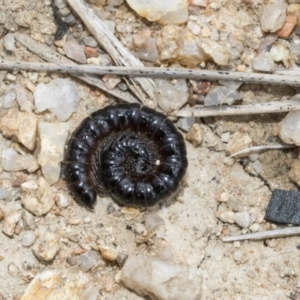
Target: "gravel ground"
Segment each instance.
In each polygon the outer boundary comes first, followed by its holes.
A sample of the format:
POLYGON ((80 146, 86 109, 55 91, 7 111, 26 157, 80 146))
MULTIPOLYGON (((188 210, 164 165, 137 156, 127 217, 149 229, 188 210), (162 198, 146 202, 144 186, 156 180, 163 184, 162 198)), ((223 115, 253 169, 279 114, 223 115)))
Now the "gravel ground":
MULTIPOLYGON (((124 259, 138 254, 200 269, 203 277, 202 299, 299 299, 299 238, 293 237, 267 240, 224 243, 219 237, 273 229, 279 227, 264 220, 265 210, 274 188, 298 190, 298 148, 267 151, 233 160, 227 155, 246 147, 278 142, 278 125, 286 114, 213 117, 193 120, 196 125, 186 142, 189 164, 186 177, 176 201, 170 205, 146 209, 120 207, 109 198, 99 198, 93 212, 77 204, 72 198, 63 179, 51 182, 41 171, 40 148, 44 151, 43 145, 34 143, 41 138, 36 132, 39 122, 67 124, 72 132, 88 114, 104 106, 118 102, 115 98, 68 75, 21 71, 0 71, 0 154, 6 149, 13 149, 19 160, 17 166, 7 167, 2 159, 0 166, 0 299, 32 299, 32 281, 37 274, 46 274, 61 287, 62 293, 48 299, 85 299, 144 299, 125 287, 120 278, 124 259), (35 96, 36 86, 46 84, 57 78, 66 78, 75 84, 80 101, 65 119, 48 110, 42 111, 38 109, 35 96), (21 130, 20 124, 26 124, 30 124, 21 130), (37 198, 44 203, 33 202, 37 198)), ((149 50, 138 47, 140 41, 154 42, 153 55, 145 64, 157 66, 178 63, 186 67, 193 67, 200 64, 203 68, 230 70, 249 70, 254 58, 267 68, 293 67, 297 62, 295 46, 299 40, 298 24, 288 40, 281 31, 269 45, 266 37, 270 37, 265 28, 273 25, 260 23, 267 1, 200 1, 202 6, 190 5, 187 22, 178 26, 189 34, 215 41, 219 54, 204 55, 204 60, 190 50, 183 54, 178 53, 171 59, 164 59, 161 48, 168 39, 161 34, 167 26, 141 18, 123 1, 104 1, 89 1, 99 15, 116 28, 115 34, 124 45, 142 59, 149 50), (263 53, 259 48, 262 44, 275 48, 280 57, 259 56, 263 53)), ((64 45, 53 44, 56 27, 49 1, 0 0, 0 55, 2 60, 38 62, 42 59, 29 51, 9 34, 21 33, 71 58, 64 45)), ((243 84, 238 90, 241 103, 256 103, 279 100, 295 95, 297 90, 287 87, 243 84)), ((71 52, 90 35, 78 18, 69 14, 71 9, 62 1, 57 1, 61 13, 69 23, 69 33, 72 37, 71 52)), ((188 81, 187 89, 181 91, 187 102, 202 103, 209 88, 218 87, 219 83, 203 84, 188 81)), ((82 62, 94 63, 99 58, 103 65, 112 63, 110 59, 90 38, 86 42, 85 55, 82 62)), ((297 18, 300 4, 280 4, 271 10, 284 14, 282 26, 288 23, 285 12, 297 18)), ((37 293, 34 299, 46 299, 43 288, 35 286, 37 293)), ((190 289, 193 293, 193 285, 181 285, 178 290, 190 289)), ((81 57, 75 55, 74 61, 80 62, 81 57)), ((127 89, 122 82, 120 89, 127 89)), ((210 44, 208 52, 215 48, 210 44)))

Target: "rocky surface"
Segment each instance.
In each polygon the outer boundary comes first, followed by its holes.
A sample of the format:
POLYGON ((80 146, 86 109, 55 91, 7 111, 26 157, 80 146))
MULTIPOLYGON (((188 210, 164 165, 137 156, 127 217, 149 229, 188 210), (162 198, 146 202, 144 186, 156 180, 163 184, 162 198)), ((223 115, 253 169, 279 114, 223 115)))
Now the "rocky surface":
MULTIPOLYGON (((67 137, 90 113, 102 107, 120 101, 66 74, 9 70, 0 72, 0 270, 0 299, 134 299, 143 299, 141 294, 160 299, 171 299, 179 295, 183 299, 230 299, 299 299, 298 259, 299 255, 299 242, 297 237, 273 240, 226 243, 221 242, 220 236, 256 232, 280 227, 264 220, 265 210, 273 189, 298 189, 300 182, 299 149, 276 150, 257 153, 230 160, 229 155, 247 147, 283 142, 299 145, 298 113, 174 119, 186 139, 189 166, 186 177, 173 205, 143 209, 128 207, 120 207, 107 197, 99 198, 93 212, 75 203, 60 175, 60 166, 67 137)), ((146 65, 201 68, 245 72, 273 72, 277 69, 295 67, 300 61, 300 1, 236 1, 178 0, 171 3, 159 1, 145 12, 145 1, 133 0, 86 0, 94 12, 129 50, 146 65)), ((55 4, 69 28, 62 40, 54 41, 56 29, 50 1, 37 1, 4 0, 1 4, 0 19, 0 60, 37 62, 42 60, 22 46, 16 39, 16 33, 20 32, 46 45, 77 63, 112 65, 112 58, 100 46, 65 0, 55 0, 55 4)), ((213 82, 178 79, 170 80, 155 79, 155 83, 163 92, 157 100, 161 109, 167 114, 189 105, 201 104, 212 106, 280 101, 284 97, 291 97, 298 93, 292 87, 241 84, 233 82, 213 82)), ((129 89, 121 78, 106 76, 102 79, 110 90, 118 88, 125 92, 129 89)))

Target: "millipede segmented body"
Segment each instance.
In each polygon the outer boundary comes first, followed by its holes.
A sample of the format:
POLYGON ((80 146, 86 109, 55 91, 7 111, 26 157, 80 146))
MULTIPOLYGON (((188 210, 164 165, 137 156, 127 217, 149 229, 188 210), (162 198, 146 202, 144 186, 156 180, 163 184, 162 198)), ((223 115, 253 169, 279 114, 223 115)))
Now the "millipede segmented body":
POLYGON ((92 208, 96 202, 97 194, 110 196, 119 204, 142 206, 152 206, 174 193, 178 188, 188 166, 185 143, 183 137, 173 124, 164 114, 157 112, 150 108, 136 104, 122 104, 114 106, 110 105, 93 113, 82 121, 80 125, 72 134, 67 145, 65 155, 65 178, 69 188, 75 199, 92 208))

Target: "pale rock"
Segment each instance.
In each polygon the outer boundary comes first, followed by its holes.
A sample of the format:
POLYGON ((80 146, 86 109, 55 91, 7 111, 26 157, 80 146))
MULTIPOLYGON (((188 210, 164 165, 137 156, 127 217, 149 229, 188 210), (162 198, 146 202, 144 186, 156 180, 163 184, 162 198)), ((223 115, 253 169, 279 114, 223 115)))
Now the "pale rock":
POLYGON ((106 246, 100 246, 99 249, 100 247, 101 256, 105 259, 110 261, 114 261, 118 258, 119 254, 120 253, 116 250, 110 247, 106 246))
POLYGON ((156 39, 152 38, 150 38, 142 34, 134 34, 132 38, 135 47, 134 51, 132 51, 133 55, 139 59, 147 61, 154 62, 158 61, 160 59, 156 43, 156 39))
POLYGON ((67 41, 64 45, 63 48, 65 52, 66 56, 78 63, 81 64, 85 64, 86 62, 86 57, 84 52, 84 48, 83 46, 78 44, 76 41, 72 40, 69 40, 71 41, 67 41))
POLYGON ((36 181, 28 181, 20 185, 23 192, 21 195, 21 202, 24 208, 36 216, 40 216, 44 215, 50 211, 54 204, 55 195, 51 187, 43 177, 38 178, 38 185, 36 185, 36 181))
POLYGON ((273 60, 270 56, 268 52, 264 53, 261 53, 252 60, 252 68, 257 71, 266 72, 271 73, 275 71, 275 64, 273 60))
POLYGON ((60 121, 66 121, 70 117, 72 113, 76 111, 80 98, 77 88, 75 83, 67 79, 56 78, 47 84, 40 83, 37 86, 34 93, 34 99, 36 108, 38 112, 42 112, 48 109, 57 116, 60 121))
POLYGON ((261 173, 263 169, 262 164, 259 160, 255 160, 257 161, 251 163, 251 167, 254 169, 257 174, 260 174, 261 173))
POLYGON ((223 143, 228 143, 230 136, 230 132, 226 132, 221 135, 221 139, 223 143))
POLYGON ((14 262, 10 262, 12 263, 9 263, 8 268, 8 273, 13 276, 17 276, 19 272, 19 268, 18 267, 14 262))
POLYGON ((184 131, 187 132, 195 122, 196 119, 194 117, 191 117, 187 118, 180 118, 177 123, 178 128, 179 128, 184 131))
POLYGON ((210 89, 204 100, 204 105, 207 106, 211 106, 225 104, 231 105, 236 101, 241 99, 242 97, 239 92, 238 92, 234 89, 227 87, 223 86, 219 86, 212 89, 210 89))
POLYGON ((234 222, 238 225, 243 228, 248 228, 250 226, 251 222, 251 218, 248 212, 239 212, 235 214, 234 218, 234 222))
POLYGON ((36 239, 36 237, 34 231, 30 230, 28 231, 24 231, 23 234, 22 240, 21 242, 24 247, 29 247, 34 244, 34 243, 36 239))
POLYGON ((7 171, 14 172, 23 170, 27 170, 30 174, 36 171, 39 167, 39 166, 35 157, 29 154, 23 154, 21 155, 17 153, 14 149, 10 148, 6 148, 2 150, 1 157, 1 162, 3 169, 7 171))
POLYGON ((192 143, 194 147, 195 147, 201 144, 203 136, 203 133, 199 123, 194 123, 191 127, 186 136, 186 140, 192 143))
POLYGON ((16 95, 14 90, 14 86, 12 86, 12 89, 8 90, 7 93, 6 93, 1 97, 3 101, 3 108, 7 109, 11 107, 13 104, 16 98, 16 95))
POLYGON ((263 9, 263 11, 260 19, 261 25, 262 30, 266 32, 275 32, 281 28, 282 28, 285 22, 287 5, 285 1, 279 0, 281 1, 276 1, 275 3, 266 5, 263 9))
POLYGON ((65 269, 61 270, 46 270, 36 275, 32 281, 31 281, 21 299, 22 300, 46 300, 67 300, 71 299, 76 300, 94 300, 98 299, 99 289, 99 285, 96 284, 91 276, 77 269, 65 269))
POLYGON ((0 200, 6 200, 11 197, 12 193, 10 190, 2 188, 1 186, 0 188, 0 200))
POLYGON ((160 34, 157 40, 157 45, 160 55, 161 60, 167 60, 178 57, 177 56, 177 54, 179 46, 178 37, 181 33, 182 30, 181 27, 173 25, 168 25, 166 26, 165 26, 161 29, 160 34))
POLYGON ((270 58, 277 62, 283 62, 286 67, 288 67, 292 58, 289 50, 285 45, 281 44, 278 43, 278 44, 273 45, 270 51, 270 58))
POLYGON ((221 211, 223 212, 218 211, 216 213, 215 211, 215 216, 222 221, 226 223, 233 224, 234 222, 235 213, 231 211, 221 211))
POLYGON ((163 25, 174 24, 178 25, 187 22, 188 18, 188 4, 186 0, 178 0, 168 1, 154 0, 150 1, 140 0, 126 0, 130 7, 134 10, 141 16, 146 18, 150 21, 157 21, 163 25))
POLYGON ((36 142, 37 118, 36 115, 30 112, 19 112, 16 108, 11 108, 0 120, 0 131, 5 137, 10 138, 17 138, 19 142, 23 144, 27 149, 32 150, 35 148, 36 142))
POLYGON ((34 15, 31 11, 24 9, 22 9, 16 13, 16 17, 14 19, 15 23, 20 26, 25 28, 29 28, 33 23, 33 19, 32 21, 34 15))
POLYGON ((96 48, 98 44, 96 40, 91 36, 87 36, 83 38, 83 43, 87 46, 91 47, 96 48))
POLYGON ((252 231, 250 232, 256 232, 260 231, 260 225, 256 223, 255 223, 253 224, 248 228, 252 231))
POLYGON ((77 257, 77 264, 78 266, 82 271, 87 272, 95 265, 96 265, 99 259, 99 255, 98 252, 94 251, 86 251, 86 252, 82 254, 77 257))
POLYGON ((165 222, 164 221, 158 214, 154 213, 146 213, 144 216, 145 223, 145 227, 148 233, 150 234, 156 231, 159 227, 164 226, 165 226, 165 222))
MULTIPOLYGON (((300 127, 300 111, 293 111, 288 113, 285 117, 279 124, 279 135, 280 137, 285 143, 290 144, 295 144, 300 147, 300 137, 299 133, 300 127)), ((300 95, 295 95, 298 96, 300 95)))
POLYGON ((16 211, 12 211, 6 215, 2 223, 2 232, 9 236, 12 236, 14 233, 16 226, 20 219, 21 215, 21 213, 16 211))
POLYGON ((17 83, 15 86, 16 95, 17 101, 20 107, 21 112, 22 111, 26 111, 30 112, 33 111, 34 107, 33 102, 33 97, 31 93, 25 89, 25 88, 21 83, 17 83))
POLYGON ((233 252, 233 257, 234 261, 239 262, 242 260, 243 255, 243 251, 239 250, 237 250, 233 252))
POLYGON ((10 73, 7 73, 5 77, 5 80, 12 82, 15 82, 16 80, 16 76, 10 73))
POLYGON ((57 198, 56 205, 61 209, 68 207, 70 203, 70 199, 69 198, 66 194, 62 192, 58 192, 57 194, 57 198))
POLYGON ((32 251, 35 256, 41 261, 45 262, 49 262, 53 260, 58 252, 60 248, 59 240, 59 236, 53 232, 47 231, 45 234, 37 239, 32 248, 32 251))
POLYGON ((199 25, 195 22, 188 22, 187 27, 191 32, 193 34, 197 36, 198 35, 201 33, 201 29, 199 25))
POLYGON ((189 266, 176 264, 155 258, 149 258, 143 255, 136 256, 130 256, 125 263, 121 275, 121 280, 124 285, 139 295, 149 297, 150 299, 165 300, 175 300, 179 299, 192 300, 199 300, 202 296, 202 275, 200 270, 196 267, 191 267, 189 266))
POLYGON ((115 89, 116 86, 121 82, 121 78, 113 75, 104 75, 102 78, 103 81, 106 86, 109 90, 111 90, 115 89))
POLYGON ((225 150, 228 155, 231 155, 237 152, 246 148, 248 148, 252 145, 252 141, 251 137, 247 134, 238 132, 235 132, 230 138, 225 150))
POLYGON ((204 53, 208 56, 218 65, 223 66, 227 66, 229 63, 230 57, 226 47, 225 47, 217 42, 210 39, 199 39, 198 42, 198 47, 202 49, 204 53))
POLYGON ((112 60, 111 57, 107 54, 103 54, 99 56, 99 65, 104 66, 108 66, 112 64, 112 60))
POLYGON ((41 167, 43 175, 47 182, 51 185, 58 181, 60 176, 60 164, 63 160, 64 156, 64 148, 70 127, 70 123, 56 123, 38 122, 39 136, 39 147, 38 162, 41 167))
POLYGON ((25 210, 22 213, 22 218, 23 222, 24 230, 33 230, 31 231, 35 230, 36 227, 35 218, 32 214, 25 210))
MULTIPOLYGON (((177 35, 175 40, 178 47, 176 52, 177 56, 176 60, 182 65, 189 68, 193 68, 197 66, 208 59, 211 55, 204 52, 212 53, 211 52, 212 49, 208 46, 210 42, 203 43, 203 45, 197 37, 187 30, 183 30, 179 36, 177 35)), ((218 55, 223 56, 223 51, 218 55)), ((220 47, 215 47, 218 48, 220 47)))
POLYGON ((187 84, 185 79, 167 80, 169 79, 154 79, 156 85, 160 93, 157 99, 157 101, 160 107, 165 113, 169 113, 175 111, 179 109, 187 102, 189 97, 187 84))
POLYGON ((3 39, 3 45, 6 50, 7 51, 9 52, 13 52, 15 49, 15 39, 13 34, 11 33, 9 33, 5 35, 3 39))

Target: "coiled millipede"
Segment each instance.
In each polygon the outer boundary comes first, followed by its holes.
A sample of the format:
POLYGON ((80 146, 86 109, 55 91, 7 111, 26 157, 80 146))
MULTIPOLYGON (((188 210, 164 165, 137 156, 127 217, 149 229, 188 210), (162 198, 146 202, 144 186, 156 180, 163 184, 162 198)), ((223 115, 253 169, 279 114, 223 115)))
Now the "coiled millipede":
POLYGON ((121 104, 114 106, 110 105, 93 113, 82 121, 80 125, 72 134, 67 144, 65 155, 65 179, 70 190, 75 199, 91 208, 95 205, 97 194, 104 196, 109 195, 119 204, 141 206, 145 207, 152 206, 175 193, 184 177, 188 164, 185 143, 182 135, 165 115, 145 106, 134 104, 121 104))

